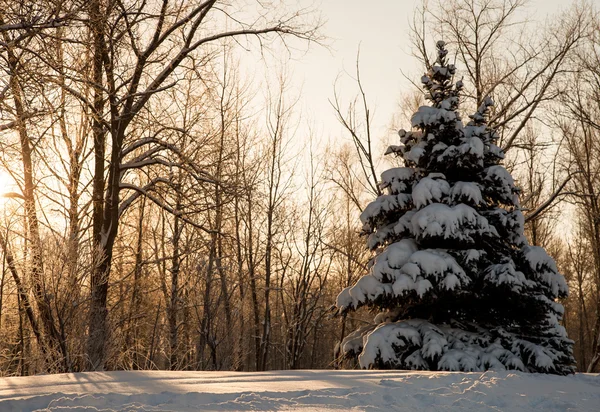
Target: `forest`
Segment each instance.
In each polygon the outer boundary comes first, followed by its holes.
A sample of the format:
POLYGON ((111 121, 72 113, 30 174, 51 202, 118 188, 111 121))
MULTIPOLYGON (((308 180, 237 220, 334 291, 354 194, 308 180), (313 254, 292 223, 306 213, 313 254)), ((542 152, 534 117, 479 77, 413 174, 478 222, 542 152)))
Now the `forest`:
MULTIPOLYGON (((298 96, 284 67, 265 82, 246 72, 241 60, 275 54, 302 60, 304 50, 329 47, 318 4, 277 0, 0 0, 0 331, 0 376, 104 370, 219 370, 252 371, 359 367, 343 357, 339 347, 347 333, 372 321, 370 312, 340 313, 335 308, 337 295, 368 272, 371 258, 359 216, 383 190, 381 174, 387 167, 402 166, 402 159, 385 156, 386 145, 399 145, 400 138, 383 143, 373 129, 371 96, 361 80, 360 67, 370 64, 357 56, 350 100, 331 82, 330 111, 319 115, 336 120, 342 133, 329 142, 316 128, 302 127, 298 96)), ((522 17, 528 0, 427 0, 406 12, 413 58, 425 72, 432 67, 436 41, 443 38, 462 82, 460 100, 464 113, 474 113, 490 95, 496 104, 489 109, 489 124, 499 133, 498 145, 506 154, 503 164, 516 180, 528 243, 545 248, 567 280, 570 294, 559 301, 566 307, 562 322, 574 344, 577 371, 600 371, 600 15, 594 1, 573 1, 540 24, 522 17)), ((425 103, 418 75, 398 98, 398 110, 388 115, 390 130, 410 129, 412 114, 425 103)))

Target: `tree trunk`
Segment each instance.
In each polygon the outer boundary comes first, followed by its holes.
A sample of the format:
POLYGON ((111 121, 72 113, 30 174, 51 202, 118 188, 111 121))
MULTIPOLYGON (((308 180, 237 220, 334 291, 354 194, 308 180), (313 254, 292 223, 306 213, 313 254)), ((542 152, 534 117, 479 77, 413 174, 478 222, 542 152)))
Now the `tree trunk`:
MULTIPOLYGON (((178 357, 178 328, 177 319, 179 303, 179 276, 181 259, 180 256, 180 239, 183 228, 179 218, 176 214, 174 217, 173 240, 173 252, 171 262, 171 284, 170 299, 168 309, 169 337, 170 351, 170 370, 176 370, 179 368, 178 357)), ((179 191, 180 185, 177 189, 176 211, 179 211, 181 207, 181 195, 179 191)))
POLYGON ((247 258, 248 272, 250 280, 250 289, 252 301, 253 314, 255 353, 255 369, 259 372, 261 363, 260 315, 258 297, 256 274, 256 265, 254 253, 253 224, 253 217, 252 210, 254 206, 251 189, 249 189, 247 195, 248 219, 247 223, 248 235, 247 258))
POLYGON ((23 170, 23 196, 25 213, 30 238, 31 268, 31 276, 34 290, 34 294, 40 315, 42 325, 49 347, 43 350, 51 353, 52 358, 57 357, 55 366, 59 372, 65 372, 69 370, 65 342, 61 340, 54 318, 45 286, 43 265, 42 244, 39 229, 39 223, 37 215, 35 200, 35 185, 33 179, 33 171, 32 148, 25 122, 26 115, 23 103, 23 92, 18 78, 19 62, 12 49, 8 46, 6 49, 10 73, 9 86, 12 92, 15 107, 16 121, 16 126, 19 136, 23 170))
POLYGON ((89 314, 87 346, 86 350, 87 354, 88 367, 92 370, 103 369, 105 340, 106 302, 108 275, 106 248, 108 240, 103 232, 104 213, 105 167, 105 141, 106 137, 102 122, 104 107, 103 76, 104 34, 104 22, 100 8, 100 0, 92 0, 89 4, 90 25, 93 41, 92 61, 93 59, 92 80, 94 91, 92 131, 94 151, 94 167, 92 200, 93 204, 93 214, 92 218, 94 242, 94 265, 91 276, 91 300, 89 314))

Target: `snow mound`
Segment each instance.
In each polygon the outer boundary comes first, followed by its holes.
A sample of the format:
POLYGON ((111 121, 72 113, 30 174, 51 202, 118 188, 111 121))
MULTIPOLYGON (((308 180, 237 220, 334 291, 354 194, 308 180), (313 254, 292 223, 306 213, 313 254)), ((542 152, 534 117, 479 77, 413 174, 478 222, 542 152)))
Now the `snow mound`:
POLYGON ((102 411, 106 412, 123 411, 286 411, 422 411, 441 410, 464 411, 487 411, 494 410, 523 412, 544 410, 596 412, 600 403, 600 375, 580 374, 568 377, 528 374, 511 371, 495 371, 468 373, 391 371, 345 371, 329 370, 315 371, 303 370, 254 373, 215 372, 101 372, 38 376, 0 379, 0 411, 102 411))

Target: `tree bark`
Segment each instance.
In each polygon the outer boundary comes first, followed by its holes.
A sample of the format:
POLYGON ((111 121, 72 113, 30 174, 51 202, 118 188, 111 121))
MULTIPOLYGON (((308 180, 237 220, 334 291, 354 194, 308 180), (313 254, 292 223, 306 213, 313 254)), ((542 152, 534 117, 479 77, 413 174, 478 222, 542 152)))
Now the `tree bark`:
POLYGON ((90 29, 93 41, 92 59, 93 109, 93 116, 92 127, 94 158, 93 193, 92 192, 93 210, 92 216, 94 249, 94 265, 91 276, 91 300, 89 314, 87 346, 86 350, 89 370, 103 369, 104 355, 104 348, 106 340, 105 322, 106 318, 106 302, 108 276, 106 262, 108 257, 105 253, 107 239, 103 238, 104 202, 105 178, 105 144, 106 136, 102 121, 104 109, 103 72, 103 57, 105 53, 104 24, 99 0, 91 0, 89 3, 90 29))

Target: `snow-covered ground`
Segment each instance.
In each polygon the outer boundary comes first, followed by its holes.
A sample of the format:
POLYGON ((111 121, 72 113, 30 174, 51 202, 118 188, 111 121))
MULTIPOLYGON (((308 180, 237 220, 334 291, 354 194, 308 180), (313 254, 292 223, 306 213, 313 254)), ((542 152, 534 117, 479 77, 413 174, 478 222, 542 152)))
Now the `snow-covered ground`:
POLYGON ((565 377, 514 372, 457 373, 394 371, 308 371, 304 370, 257 373, 210 372, 164 372, 160 371, 85 373, 6 378, 0 379, 0 411, 84 411, 88 412, 137 411, 220 411, 224 410, 345 411, 537 411, 600 411, 600 374, 580 374, 565 377))

